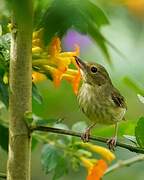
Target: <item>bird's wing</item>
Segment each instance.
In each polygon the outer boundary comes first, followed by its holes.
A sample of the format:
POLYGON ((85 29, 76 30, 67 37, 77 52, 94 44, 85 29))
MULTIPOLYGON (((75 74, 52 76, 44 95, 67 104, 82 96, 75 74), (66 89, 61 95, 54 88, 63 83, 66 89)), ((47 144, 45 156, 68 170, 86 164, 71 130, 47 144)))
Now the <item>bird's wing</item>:
POLYGON ((124 98, 119 92, 116 88, 111 94, 112 99, 114 103, 117 107, 119 107, 127 109, 126 103, 124 98))

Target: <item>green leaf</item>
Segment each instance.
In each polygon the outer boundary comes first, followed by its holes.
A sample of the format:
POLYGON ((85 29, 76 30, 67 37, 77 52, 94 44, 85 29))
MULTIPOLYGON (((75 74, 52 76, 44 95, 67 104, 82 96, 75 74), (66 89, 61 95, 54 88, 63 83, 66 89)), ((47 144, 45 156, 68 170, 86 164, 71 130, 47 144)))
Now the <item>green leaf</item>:
POLYGON ((34 137, 32 137, 32 147, 31 147, 33 151, 38 143, 38 140, 34 137))
POLYGON ((8 72, 9 63, 10 59, 10 50, 9 52, 10 48, 10 37, 11 39, 10 33, 8 33, 2 36, 0 36, 0 69, 2 69, 8 72))
POLYGON ((61 157, 59 160, 59 161, 55 169, 54 173, 53 180, 56 180, 65 175, 68 171, 67 162, 65 158, 61 157))
POLYGON ((76 123, 72 126, 72 130, 75 131, 83 133, 87 127, 87 124, 83 121, 81 121, 76 123))
POLYGON ((8 141, 9 137, 8 132, 8 128, 4 126, 1 124, 0 125, 0 146, 1 146, 3 150, 8 151, 8 141))
POLYGON ((135 92, 138 94, 142 94, 140 95, 144 96, 144 88, 142 84, 138 83, 138 81, 130 78, 126 76, 125 78, 124 76, 123 82, 130 88, 135 92))
POLYGON ((32 94, 34 99, 40 104, 42 104, 43 100, 43 99, 38 89, 34 83, 32 83, 32 94))
POLYGON ((37 116, 34 114, 33 117, 33 123, 36 125, 41 125, 46 126, 52 124, 59 123, 61 119, 55 118, 51 118, 47 119, 37 116))
POLYGON ((111 64, 111 58, 108 51, 106 44, 106 39, 104 37, 94 24, 90 23, 89 24, 88 33, 93 39, 97 44, 98 45, 105 56, 107 61, 111 64))
MULTIPOLYGON (((134 135, 134 130, 136 125, 135 121, 127 120, 128 121, 119 123, 118 136, 118 137, 122 137, 125 134, 134 135)), ((114 131, 114 125, 108 125, 101 127, 97 127, 97 126, 93 129, 93 133, 95 136, 99 136, 110 137, 113 135, 114 131)))
POLYGON ((136 139, 138 143, 141 148, 144 148, 144 117, 141 117, 138 121, 135 129, 135 133, 136 139))
POLYGON ((7 35, 0 36, 0 98, 3 103, 8 107, 9 96, 8 89, 8 84, 5 84, 3 80, 4 74, 8 73, 9 61, 10 57, 9 56, 10 40, 10 34, 5 34, 7 35))
POLYGON ((0 76, 0 98, 2 102, 7 106, 5 107, 8 107, 9 101, 9 96, 8 89, 8 85, 4 84, 3 80, 2 79, 1 74, 0 76))
POLYGON ((100 27, 104 25, 110 24, 109 23, 109 21, 106 15, 103 10, 94 3, 93 3, 90 1, 86 1, 88 0, 84 1, 82 8, 84 5, 85 10, 84 8, 84 13, 87 8, 86 14, 87 12, 88 17, 89 15, 93 21, 95 21, 97 26, 100 27))
POLYGON ((34 27, 37 27, 39 23, 39 19, 41 19, 45 12, 45 11, 50 5, 53 0, 35 0, 34 2, 33 0, 34 6, 34 23, 33 21, 34 27))
POLYGON ((137 96, 140 101, 140 102, 144 104, 144 96, 140 95, 141 94, 137 94, 137 96))
POLYGON ((0 37, 2 34, 2 26, 0 24, 0 37))
POLYGON ((54 145, 48 144, 47 144, 43 146, 41 157, 41 161, 43 169, 44 170, 46 174, 55 169, 56 168, 58 164, 60 159, 61 159, 62 155, 60 152, 60 149, 57 149, 54 145))
POLYGON ((122 136, 125 138, 136 145, 137 145, 137 141, 135 136, 125 135, 122 136))
POLYGON ((59 128, 62 129, 69 130, 68 126, 66 124, 62 123, 57 123, 56 125, 55 123, 53 127, 55 128, 59 128))
POLYGON ((80 0, 70 0, 72 1, 67 0, 63 0, 59 1, 60 0, 54 0, 45 12, 41 19, 40 26, 39 24, 38 28, 44 28, 44 39, 46 44, 48 44, 54 36, 57 36, 61 37, 71 28, 73 28, 80 32, 80 33, 88 35, 96 42, 104 54, 106 58, 110 63, 110 56, 107 49, 106 45, 106 41, 104 37, 102 35, 100 31, 100 27, 109 23, 108 19, 104 13, 97 5, 93 3, 89 0, 83 0, 82 4, 80 0))

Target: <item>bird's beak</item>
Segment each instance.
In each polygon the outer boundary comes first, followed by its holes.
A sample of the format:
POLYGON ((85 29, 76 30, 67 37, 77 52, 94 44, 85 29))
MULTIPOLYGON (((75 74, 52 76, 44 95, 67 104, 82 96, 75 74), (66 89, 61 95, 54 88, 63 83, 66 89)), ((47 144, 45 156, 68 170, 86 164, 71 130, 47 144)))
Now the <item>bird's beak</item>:
POLYGON ((80 57, 75 56, 75 59, 78 66, 82 71, 86 70, 87 65, 86 64, 86 63, 79 58, 80 57))

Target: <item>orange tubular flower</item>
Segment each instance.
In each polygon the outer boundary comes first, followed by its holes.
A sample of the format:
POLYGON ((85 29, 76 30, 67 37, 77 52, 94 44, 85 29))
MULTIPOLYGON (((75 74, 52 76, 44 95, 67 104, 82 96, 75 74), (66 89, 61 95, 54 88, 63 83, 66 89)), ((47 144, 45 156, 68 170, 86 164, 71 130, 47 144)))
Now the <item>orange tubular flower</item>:
POLYGON ((106 162, 102 159, 101 160, 91 159, 87 158, 83 156, 81 156, 80 159, 82 164, 88 171, 88 173, 87 180, 100 180, 101 178, 104 174, 108 167, 106 162))
POLYGON ((77 46, 76 51, 72 52, 61 52, 61 43, 59 38, 58 37, 54 37, 49 47, 49 53, 50 57, 49 58, 51 63, 57 67, 57 70, 53 73, 54 83, 57 87, 59 85, 62 78, 62 76, 67 70, 69 65, 73 62, 74 62, 74 57, 72 57, 78 55, 79 51, 79 49, 77 46))
POLYGON ((33 57, 34 58, 33 62, 33 66, 37 66, 41 69, 50 73, 53 79, 54 84, 57 88, 59 86, 62 79, 64 79, 71 83, 75 94, 77 94, 80 81, 81 78, 79 70, 77 66, 75 60, 74 56, 78 56, 79 54, 79 47, 77 46, 75 47, 75 51, 71 52, 61 52, 61 43, 59 38, 57 37, 53 38, 53 39, 48 48, 48 50, 47 52, 45 47, 44 49, 42 46, 41 40, 42 30, 41 28, 40 30, 33 33, 32 47, 33 57), (71 64, 74 64, 77 68, 78 70, 70 69, 67 67, 71 64))
POLYGON ((80 145, 84 148, 86 148, 91 151, 89 152, 94 152, 102 156, 102 158, 105 158, 103 159, 98 160, 96 159, 88 158, 84 156, 81 156, 80 159, 82 164, 88 171, 88 173, 87 180, 100 180, 101 178, 104 174, 108 167, 106 161, 105 161, 106 159, 109 163, 110 162, 114 159, 115 159, 115 155, 108 149, 97 145, 95 145, 91 143, 84 143, 80 142, 80 145))
POLYGON ((87 180, 100 180, 103 176, 108 167, 105 161, 101 159, 102 160, 98 160, 96 164, 90 169, 88 173, 87 180))

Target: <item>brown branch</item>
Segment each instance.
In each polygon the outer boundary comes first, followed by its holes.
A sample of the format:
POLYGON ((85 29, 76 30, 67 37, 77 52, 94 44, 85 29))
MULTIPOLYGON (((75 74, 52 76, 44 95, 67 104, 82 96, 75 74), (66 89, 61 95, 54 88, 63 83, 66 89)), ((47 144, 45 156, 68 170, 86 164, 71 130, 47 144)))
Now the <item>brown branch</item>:
MULTIPOLYGON (((31 131, 37 131, 50 132, 59 134, 68 135, 74 136, 77 137, 81 137, 82 134, 80 133, 69 130, 55 128, 42 126, 33 126, 32 128, 31 126, 31 131)), ((116 146, 118 146, 122 148, 128 149, 130 151, 138 153, 144 154, 144 149, 143 149, 139 147, 133 146, 125 143, 119 142, 117 140, 116 146)), ((101 142, 106 143, 108 139, 106 138, 100 137, 96 137, 90 136, 90 138, 88 139, 101 142)))
POLYGON ((129 159, 125 160, 118 161, 118 162, 110 167, 109 168, 106 172, 105 175, 106 175, 118 169, 123 167, 127 167, 135 163, 142 161, 144 161, 144 155, 142 154, 140 155, 138 155, 129 159))

